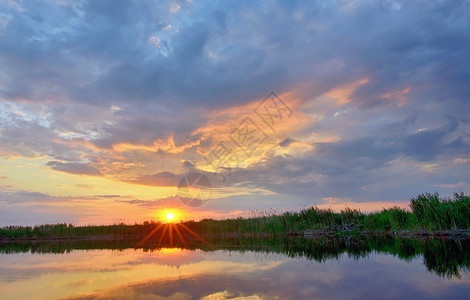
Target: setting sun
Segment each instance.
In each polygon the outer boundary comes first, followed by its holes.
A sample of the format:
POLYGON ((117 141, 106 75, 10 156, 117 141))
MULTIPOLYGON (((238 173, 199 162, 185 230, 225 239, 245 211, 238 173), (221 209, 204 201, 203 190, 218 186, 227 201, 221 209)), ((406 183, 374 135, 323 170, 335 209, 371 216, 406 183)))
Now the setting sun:
POLYGON ((181 221, 185 219, 185 212, 179 209, 170 208, 166 208, 166 209, 157 210, 156 213, 156 219, 162 223, 176 223, 181 221))

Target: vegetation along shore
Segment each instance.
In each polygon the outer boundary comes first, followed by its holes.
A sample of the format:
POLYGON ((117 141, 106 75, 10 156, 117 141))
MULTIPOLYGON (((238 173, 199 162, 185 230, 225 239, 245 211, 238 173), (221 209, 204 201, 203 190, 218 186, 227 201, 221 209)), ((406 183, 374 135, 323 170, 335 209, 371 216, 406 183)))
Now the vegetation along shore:
MULTIPOLYGON (((335 212, 330 209, 320 209, 313 207, 297 212, 288 212, 272 215, 260 215, 247 218, 241 218, 220 220, 206 219, 198 221, 188 221, 169 225, 181 236, 197 236, 201 237, 214 236, 253 236, 300 235, 312 238, 330 236, 381 235, 385 234, 405 237, 409 236, 420 237, 431 236, 449 238, 462 238, 469 237, 470 223, 470 197, 461 192, 449 198, 440 197, 438 193, 431 193, 421 194, 411 199, 410 204, 410 210, 394 207, 377 212, 365 213, 358 210, 347 208, 339 212, 335 212)), ((136 239, 150 235, 160 236, 164 235, 167 226, 158 222, 145 222, 141 224, 128 225, 124 224, 101 226, 75 226, 71 224, 48 224, 33 226, 7 226, 0 229, 0 242, 5 243, 24 240, 60 240, 75 239, 79 240, 96 239, 108 240, 117 239, 136 239)))

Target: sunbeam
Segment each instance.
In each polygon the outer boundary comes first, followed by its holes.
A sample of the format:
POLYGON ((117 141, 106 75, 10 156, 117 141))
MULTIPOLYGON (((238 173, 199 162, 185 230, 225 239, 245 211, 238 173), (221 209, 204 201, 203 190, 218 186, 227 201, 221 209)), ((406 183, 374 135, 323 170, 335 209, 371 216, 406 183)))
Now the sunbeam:
POLYGON ((188 245, 183 235, 178 227, 180 226, 187 232, 205 244, 210 246, 210 243, 203 238, 198 234, 189 228, 185 224, 179 223, 164 223, 160 224, 136 244, 135 248, 139 248, 154 235, 156 234, 159 229, 163 227, 163 231, 161 233, 158 238, 158 245, 160 245, 163 241, 168 230, 168 236, 171 247, 174 247, 174 243, 173 230, 175 231, 179 239, 186 248, 188 245))

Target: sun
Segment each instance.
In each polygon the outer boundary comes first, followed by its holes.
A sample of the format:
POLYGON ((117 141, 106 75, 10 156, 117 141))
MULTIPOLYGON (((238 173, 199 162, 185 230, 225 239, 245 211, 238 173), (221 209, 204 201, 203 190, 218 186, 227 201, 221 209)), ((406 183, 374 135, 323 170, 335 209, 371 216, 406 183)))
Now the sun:
POLYGON ((170 221, 174 219, 174 214, 172 213, 168 213, 166 214, 166 218, 169 222, 170 221))
POLYGON ((162 223, 177 223, 184 219, 184 212, 178 209, 172 208, 168 208, 166 209, 161 209, 156 211, 155 213, 156 219, 162 223))
MULTIPOLYGON (((166 244, 169 240, 169 246, 172 248, 176 247, 182 247, 175 244, 176 240, 179 240, 183 246, 188 247, 187 242, 184 240, 188 233, 205 244, 209 245, 209 243, 190 228, 183 222, 187 216, 186 212, 177 208, 163 208, 165 209, 160 209, 155 212, 155 217, 158 223, 154 223, 155 226, 152 231, 148 233, 145 237, 136 244, 136 248, 140 247, 153 236, 158 240, 158 245, 160 245, 165 238, 166 244)), ((167 251, 174 251, 171 249, 167 251)))

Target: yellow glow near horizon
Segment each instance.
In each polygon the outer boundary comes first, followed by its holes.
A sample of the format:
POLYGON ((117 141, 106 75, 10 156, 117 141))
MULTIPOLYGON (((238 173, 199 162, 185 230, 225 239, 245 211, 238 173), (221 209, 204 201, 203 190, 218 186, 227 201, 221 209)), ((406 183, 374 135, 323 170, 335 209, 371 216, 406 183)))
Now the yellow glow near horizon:
POLYGON ((71 174, 57 171, 44 167, 50 159, 46 158, 30 159, 19 157, 8 159, 0 158, 0 169, 6 174, 8 178, 3 180, 2 184, 14 186, 15 190, 25 190, 31 192, 38 192, 57 197, 76 197, 92 195, 97 195, 116 194, 122 196, 129 196, 138 197, 143 200, 151 200, 157 198, 164 198, 176 194, 176 187, 162 187, 133 184, 115 180, 112 178, 93 176, 71 174))
POLYGON ((163 223, 176 223, 183 220, 184 218, 184 212, 178 209, 174 209, 173 208, 169 209, 164 209, 158 210, 156 214, 157 220, 163 223))

